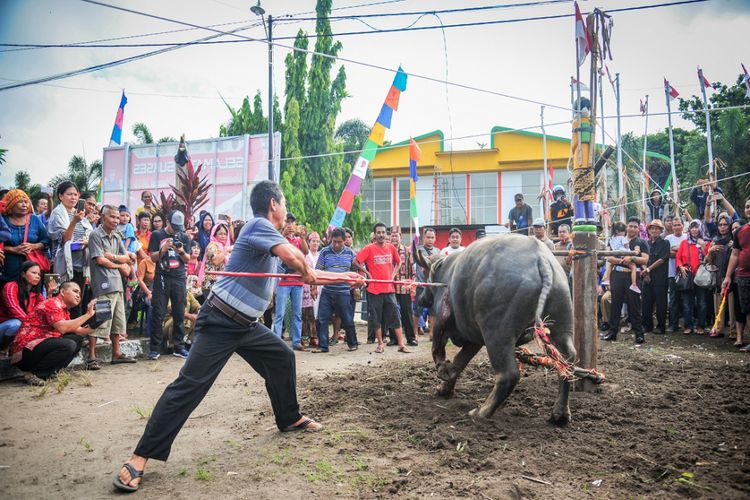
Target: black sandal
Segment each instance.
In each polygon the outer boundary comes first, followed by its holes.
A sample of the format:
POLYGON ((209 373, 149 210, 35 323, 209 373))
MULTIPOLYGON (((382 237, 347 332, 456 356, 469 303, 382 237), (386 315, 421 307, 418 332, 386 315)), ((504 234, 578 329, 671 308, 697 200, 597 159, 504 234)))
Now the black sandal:
POLYGON ((304 431, 316 432, 323 429, 322 425, 317 422, 309 417, 305 417, 303 421, 298 424, 293 424, 288 426, 280 431, 287 433, 289 432, 304 431), (322 426, 319 429, 309 428, 311 424, 317 424, 322 426))
POLYGON ((122 491, 129 492, 135 492, 138 490, 144 476, 144 472, 136 469, 131 464, 127 462, 123 464, 122 468, 126 468, 131 477, 130 481, 126 484, 122 482, 119 475, 119 470, 113 481, 113 485, 118 489, 122 491), (130 484, 133 480, 141 478, 141 482, 138 483, 138 486, 130 486, 130 484))

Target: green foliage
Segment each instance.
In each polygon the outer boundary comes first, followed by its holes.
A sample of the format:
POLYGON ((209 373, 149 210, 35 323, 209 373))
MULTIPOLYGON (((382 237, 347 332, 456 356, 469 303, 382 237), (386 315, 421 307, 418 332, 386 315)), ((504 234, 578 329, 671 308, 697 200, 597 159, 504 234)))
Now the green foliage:
MULTIPOLYGON (((234 136, 248 134, 258 134, 268 132, 268 121, 263 112, 263 104, 259 89, 255 95, 251 107, 249 97, 245 97, 241 106, 237 109, 232 108, 222 97, 223 101, 230 113, 231 117, 227 124, 220 127, 220 136, 234 136)), ((280 122, 274 124, 274 128, 278 131, 280 122)))
MULTIPOLYGON (((342 143, 344 151, 359 151, 364 145, 367 140, 370 133, 370 127, 361 119, 356 118, 347 120, 340 124, 335 133, 335 138, 342 143)), ((346 153, 343 160, 352 168, 360 153, 355 153, 346 153)))
POLYGON ((146 124, 142 122, 138 122, 133 125, 132 131, 137 140, 138 144, 150 144, 154 143, 153 136, 149 128, 146 124))
POLYGON ((22 190, 27 193, 32 200, 36 199, 40 196, 41 192, 41 186, 38 184, 32 184, 31 179, 29 174, 26 170, 22 170, 15 173, 14 179, 15 183, 15 187, 22 190))
POLYGON ((60 183, 67 180, 73 181, 81 192, 97 192, 102 175, 102 164, 101 160, 94 160, 89 164, 82 156, 74 155, 69 162, 67 171, 52 178, 49 182, 50 187, 54 188, 60 183))
MULTIPOLYGON (((711 114, 712 141, 714 158, 722 160, 726 167, 719 166, 717 174, 728 201, 736 207, 741 207, 748 192, 748 177, 742 177, 721 181, 721 179, 745 173, 750 171, 750 108, 722 110, 711 114)), ((681 99, 679 109, 685 112, 682 117, 696 124, 700 138, 689 142, 682 159, 684 163, 689 162, 685 180, 681 178, 682 186, 693 185, 698 178, 707 178, 708 162, 707 149, 705 137, 706 125, 702 99, 696 95, 688 99, 681 99)), ((750 105, 750 99, 746 97, 746 90, 740 76, 734 86, 721 85, 719 89, 711 93, 709 100, 712 107, 725 107, 750 105)))
POLYGON ((178 142, 178 139, 175 138, 171 136, 165 136, 161 138, 156 142, 161 143, 174 142, 178 142))

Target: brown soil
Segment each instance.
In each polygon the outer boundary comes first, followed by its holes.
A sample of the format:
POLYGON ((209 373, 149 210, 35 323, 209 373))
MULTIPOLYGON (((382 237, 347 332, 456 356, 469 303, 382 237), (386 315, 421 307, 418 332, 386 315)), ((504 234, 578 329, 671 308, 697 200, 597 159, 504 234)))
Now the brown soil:
MULTIPOLYGON (((608 380, 596 394, 571 394, 572 424, 562 429, 547 423, 557 390, 556 377, 541 370, 528 370, 506 405, 489 421, 475 422, 466 415, 491 391, 492 377, 485 353, 480 353, 458 382, 455 398, 446 400, 432 396, 436 380, 426 341, 411 355, 398 355, 393 347, 384 355, 373 355, 369 345, 352 354, 339 345, 329 355, 298 353, 299 395, 302 409, 322 421, 328 428, 319 434, 281 434, 276 432, 262 380, 235 356, 178 437, 168 463, 150 462, 141 494, 164 498, 456 498, 586 498, 660 497, 747 498, 750 494, 748 368, 750 357, 736 352, 727 340, 682 335, 648 336, 646 345, 635 348, 627 334, 618 343, 602 346, 599 363, 608 380)), ((4 498, 98 498, 112 496, 111 477, 133 448, 145 423, 135 408, 148 411, 182 364, 176 357, 156 362, 105 368, 88 376, 76 371, 60 393, 53 382, 45 395, 12 382, 0 386, 4 411, 0 443, 0 495, 4 498)))

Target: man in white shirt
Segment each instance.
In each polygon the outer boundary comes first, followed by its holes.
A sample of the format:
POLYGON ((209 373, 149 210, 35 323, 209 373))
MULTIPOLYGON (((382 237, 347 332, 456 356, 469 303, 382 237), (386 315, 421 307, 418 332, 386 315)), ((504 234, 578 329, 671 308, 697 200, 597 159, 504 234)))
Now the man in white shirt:
POLYGON ((687 235, 683 233, 684 225, 682 221, 679 217, 675 217, 672 221, 672 233, 665 236, 664 238, 670 245, 670 256, 668 272, 668 284, 669 304, 668 308, 669 314, 669 324, 667 332, 673 332, 678 330, 678 322, 681 310, 681 292, 675 288, 675 284, 674 277, 676 273, 675 257, 681 242, 686 239, 687 235))
POLYGON ((458 252, 463 251, 466 247, 461 246, 462 238, 462 233, 460 229, 454 227, 450 229, 449 234, 449 246, 445 247, 440 253, 441 255, 446 256, 458 252))

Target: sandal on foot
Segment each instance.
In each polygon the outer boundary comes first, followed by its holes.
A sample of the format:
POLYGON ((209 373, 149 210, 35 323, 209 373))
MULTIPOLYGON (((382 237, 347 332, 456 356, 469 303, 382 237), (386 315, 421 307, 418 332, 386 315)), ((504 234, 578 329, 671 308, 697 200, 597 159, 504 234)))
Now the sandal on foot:
POLYGON ((750 343, 739 349, 740 352, 750 352, 750 343))
POLYGON ((323 425, 308 417, 306 417, 298 424, 293 424, 288 426, 280 431, 285 433, 292 432, 301 431, 316 432, 323 429, 323 425))
POLYGON ((384 353, 384 347, 382 345, 379 345, 375 348, 374 352, 377 353, 384 353))
POLYGON ((136 359, 126 356, 123 354, 119 354, 121 355, 115 358, 113 357, 111 361, 111 365, 112 364, 137 363, 136 359))
POLYGON ((411 353, 412 351, 407 348, 408 347, 403 346, 398 348, 398 352, 403 353, 411 353))
POLYGON ((113 485, 118 489, 122 491, 129 492, 134 492, 138 490, 141 483, 140 481, 136 486, 129 485, 136 479, 142 479, 145 473, 141 470, 138 470, 129 463, 126 463, 121 467, 127 469, 131 477, 130 481, 127 484, 122 482, 119 475, 119 470, 113 481, 113 485))
POLYGON ((89 370, 94 371, 102 369, 97 359, 89 359, 86 364, 86 369, 89 370))
POLYGON ((24 372, 24 377, 23 375, 24 380, 28 385, 35 386, 44 386, 46 382, 31 372, 24 372))
POLYGON ((738 347, 742 347, 744 345, 742 341, 735 341, 733 344, 733 346, 738 347))

